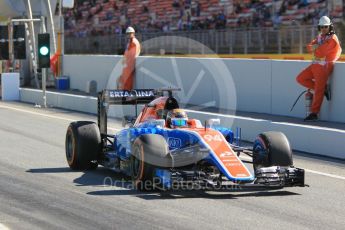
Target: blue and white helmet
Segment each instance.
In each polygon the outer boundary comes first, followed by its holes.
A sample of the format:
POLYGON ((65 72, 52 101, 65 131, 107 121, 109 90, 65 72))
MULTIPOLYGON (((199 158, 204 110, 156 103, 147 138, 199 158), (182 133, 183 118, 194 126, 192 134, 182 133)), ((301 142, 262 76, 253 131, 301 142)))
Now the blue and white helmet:
POLYGON ((174 109, 170 111, 169 111, 167 115, 167 125, 169 128, 186 127, 188 126, 188 117, 186 113, 183 109, 174 109))

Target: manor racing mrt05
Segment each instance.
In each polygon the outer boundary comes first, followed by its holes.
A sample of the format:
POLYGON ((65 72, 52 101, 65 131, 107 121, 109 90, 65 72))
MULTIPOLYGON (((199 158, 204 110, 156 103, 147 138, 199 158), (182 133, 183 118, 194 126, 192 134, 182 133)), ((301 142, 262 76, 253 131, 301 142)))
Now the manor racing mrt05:
POLYGON ((221 127, 219 119, 208 119, 203 125, 200 120, 189 118, 185 112, 180 108, 177 100, 173 96, 173 89, 162 89, 156 90, 148 89, 138 90, 131 91, 113 90, 103 90, 98 97, 98 124, 87 121, 72 122, 67 129, 66 138, 66 156, 68 164, 71 169, 87 170, 96 168, 101 165, 114 171, 130 176, 136 188, 140 190, 148 190, 158 188, 164 190, 176 189, 184 187, 192 188, 225 188, 229 186, 254 187, 271 189, 292 186, 304 186, 304 170, 293 166, 292 152, 288 141, 285 135, 279 132, 266 132, 259 134, 255 140, 252 148, 244 148, 235 143, 234 133, 228 128, 221 127), (109 106, 116 105, 135 105, 137 114, 137 104, 145 104, 139 115, 125 116, 123 120, 123 125, 128 127, 113 135, 107 134, 107 119, 109 106), (244 161, 240 159, 241 153, 249 156, 251 160, 244 161), (252 164, 253 170, 247 168, 248 163, 252 164))

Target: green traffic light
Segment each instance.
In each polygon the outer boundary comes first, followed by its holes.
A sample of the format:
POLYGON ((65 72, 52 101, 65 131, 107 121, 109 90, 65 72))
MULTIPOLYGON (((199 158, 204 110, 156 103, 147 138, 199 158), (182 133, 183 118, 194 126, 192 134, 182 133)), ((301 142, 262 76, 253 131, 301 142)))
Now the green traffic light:
POLYGON ((48 47, 44 46, 42 46, 39 51, 41 55, 45 56, 46 55, 50 52, 49 51, 48 47))
POLYGON ((38 34, 38 56, 38 67, 41 68, 49 68, 50 66, 50 38, 49 33, 40 33, 42 34, 38 34))

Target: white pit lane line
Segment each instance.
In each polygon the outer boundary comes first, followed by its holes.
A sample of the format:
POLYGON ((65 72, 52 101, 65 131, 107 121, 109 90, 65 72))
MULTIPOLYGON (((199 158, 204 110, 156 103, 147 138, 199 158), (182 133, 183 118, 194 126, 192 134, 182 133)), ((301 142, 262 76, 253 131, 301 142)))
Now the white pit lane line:
MULTIPOLYGON (((320 175, 329 177, 337 179, 345 180, 345 177, 332 174, 321 172, 317 171, 304 168, 303 168, 305 171, 306 172, 320 175)), ((240 156, 240 158, 241 160, 252 161, 252 158, 245 156, 240 156)))
POLYGON ((345 180, 345 177, 332 174, 326 173, 321 172, 308 169, 304 169, 305 171, 311 173, 320 175, 329 177, 337 179, 345 180))
MULTIPOLYGON (((8 109, 21 112, 30 114, 44 117, 56 119, 61 120, 69 121, 73 122, 77 120, 61 116, 57 116, 35 112, 23 109, 21 109, 9 106, 0 105, 0 108, 8 109)), ((110 128, 108 127, 109 130, 115 131, 119 131, 122 129, 110 128)))
MULTIPOLYGON (((38 112, 28 111, 30 110, 21 109, 9 106, 0 105, 0 108, 3 108, 12 110, 16 111, 30 114, 40 116, 45 117, 62 120, 69 121, 75 121, 74 119, 66 118, 68 117, 50 115, 48 114, 43 114, 38 112)), ((315 174, 333 178, 338 179, 345 180, 345 177, 337 175, 326 173, 308 169, 303 169, 307 172, 315 174)), ((109 130, 116 131, 120 131, 121 129, 112 128, 108 128, 109 130)), ((251 158, 241 157, 241 159, 246 160, 251 160, 251 158)), ((2 230, 1 227, 1 223, 0 226, 0 230, 2 230)))

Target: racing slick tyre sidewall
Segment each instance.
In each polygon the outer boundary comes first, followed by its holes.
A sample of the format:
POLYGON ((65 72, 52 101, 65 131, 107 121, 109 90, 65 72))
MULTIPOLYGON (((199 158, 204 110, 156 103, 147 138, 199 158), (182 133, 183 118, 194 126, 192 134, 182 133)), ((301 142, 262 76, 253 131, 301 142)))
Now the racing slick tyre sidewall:
POLYGON ((154 177, 154 171, 156 167, 145 160, 151 156, 155 156, 162 157, 166 156, 168 153, 168 149, 167 144, 165 140, 162 136, 155 134, 149 134, 147 135, 142 135, 135 140, 132 147, 132 153, 130 163, 131 161, 131 175, 134 186, 137 190, 142 191, 150 191, 155 189, 154 182, 155 184, 154 177), (152 148, 153 145, 156 148, 152 148))
POLYGON ((293 164, 292 153, 291 148, 289 142, 287 138, 283 133, 279 132, 269 131, 270 132, 265 132, 258 135, 258 136, 254 142, 253 151, 253 163, 254 171, 262 167, 279 166, 292 166, 293 164))
POLYGON ((101 149, 101 138, 98 126, 94 122, 84 121, 79 121, 77 122, 73 122, 68 126, 66 136, 65 145, 66 155, 66 159, 70 168, 76 170, 89 170, 96 169, 98 165, 97 161, 98 155, 101 149))

